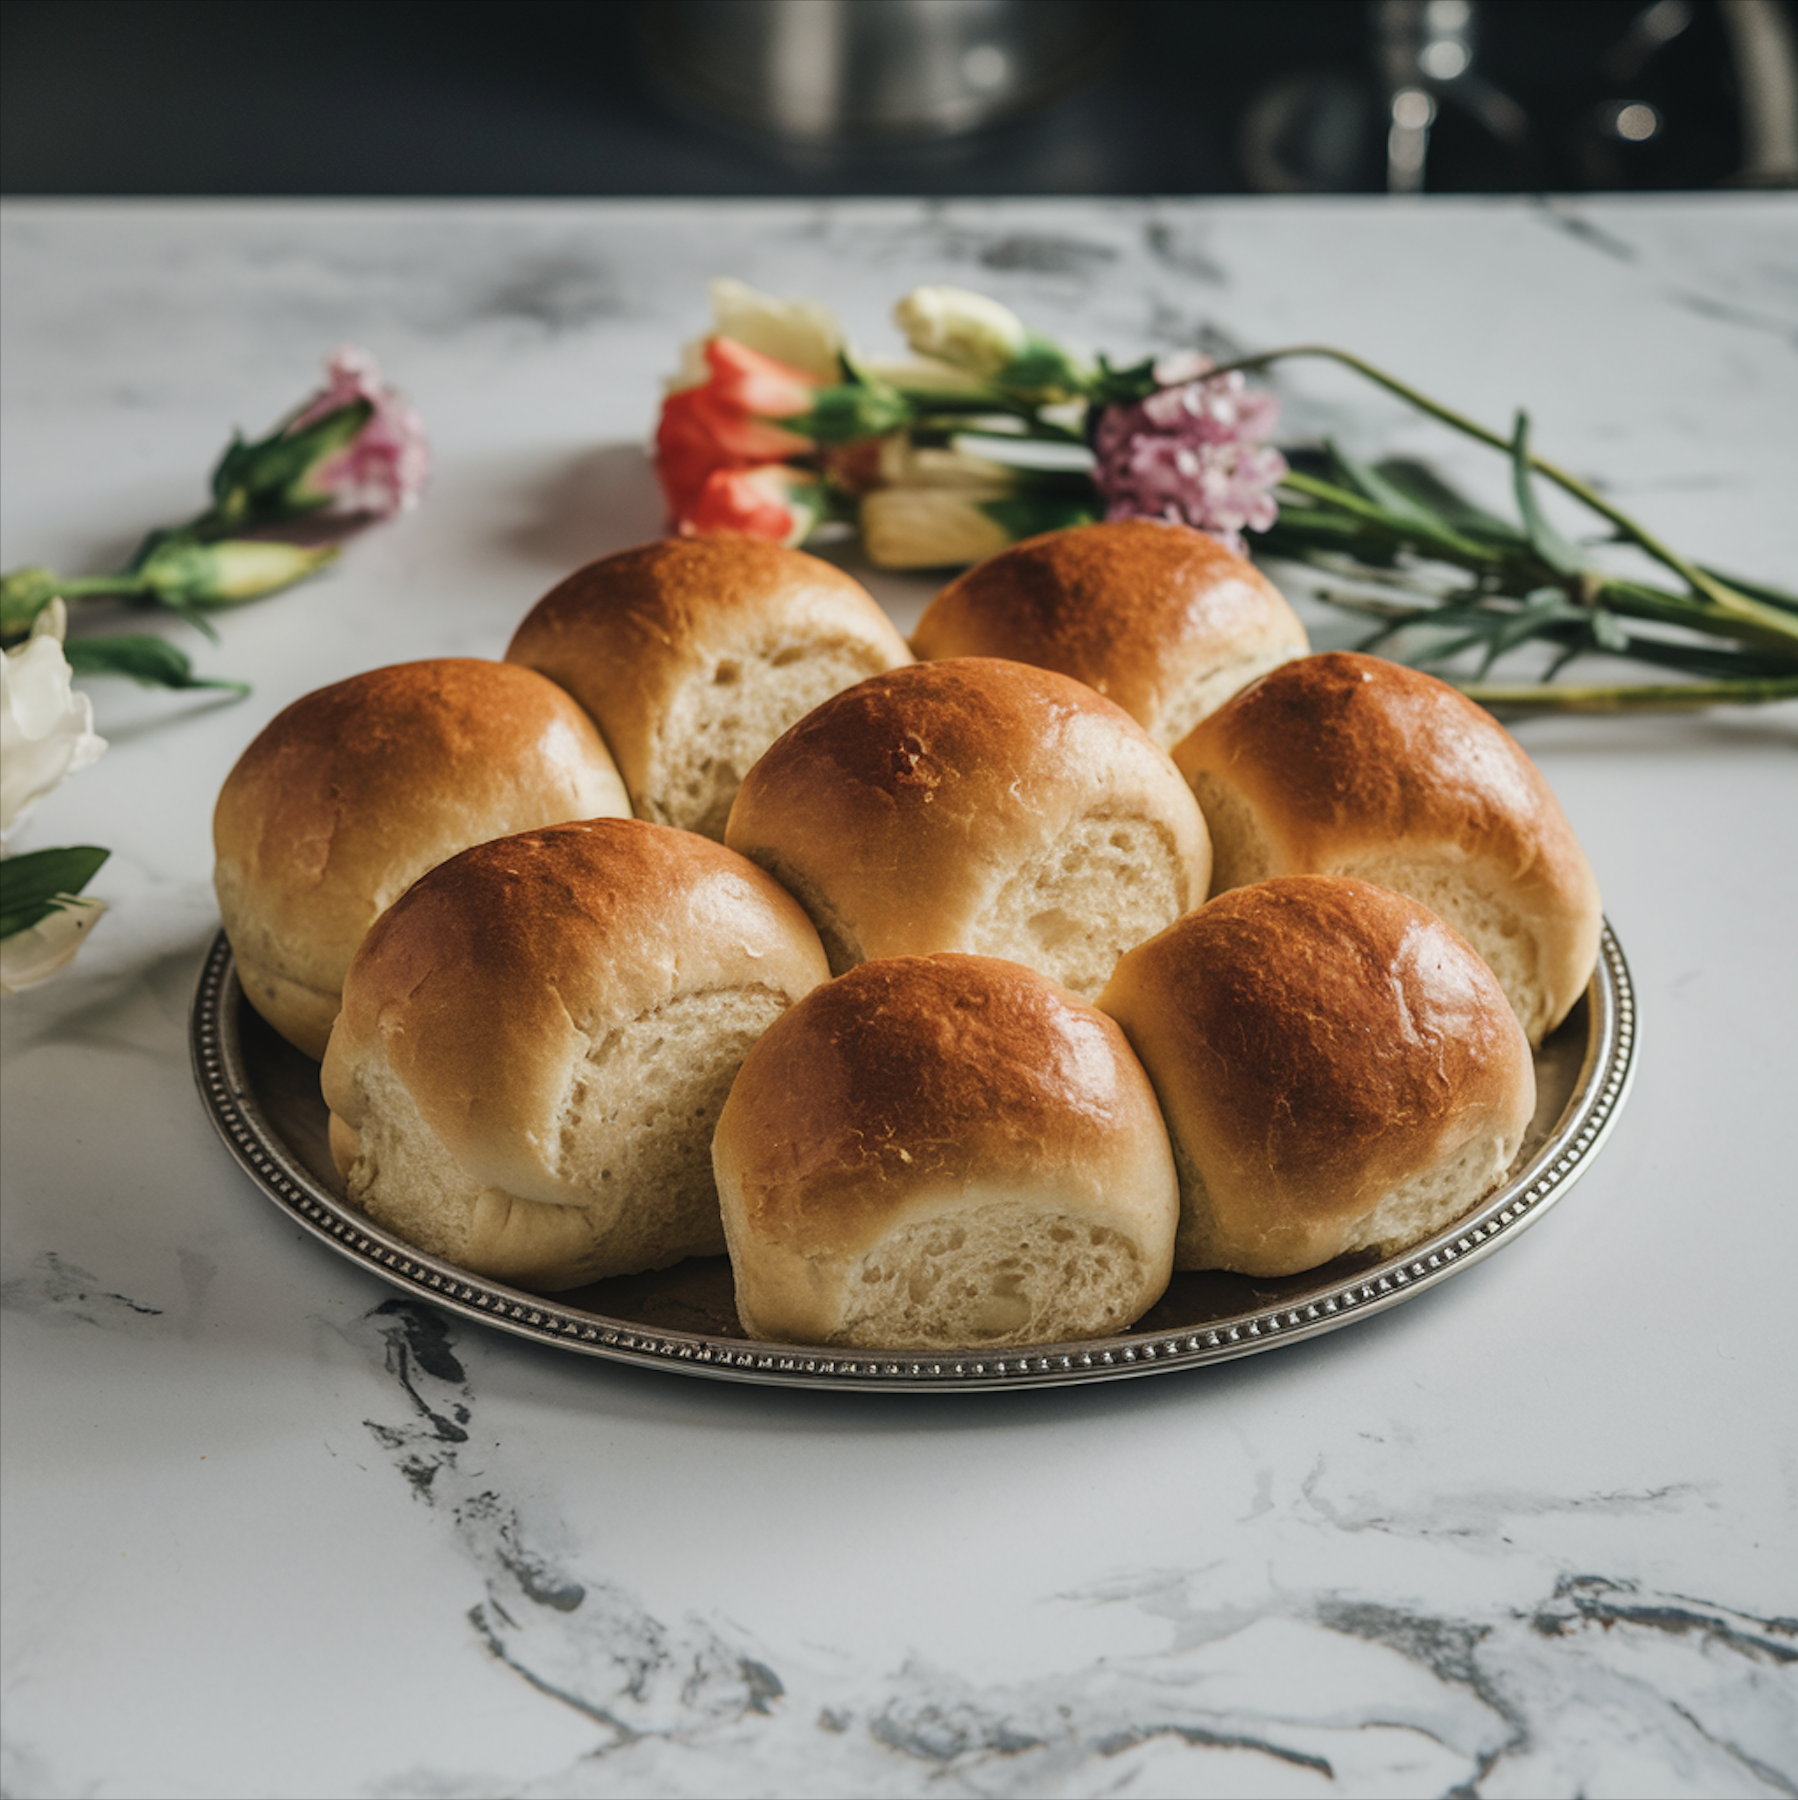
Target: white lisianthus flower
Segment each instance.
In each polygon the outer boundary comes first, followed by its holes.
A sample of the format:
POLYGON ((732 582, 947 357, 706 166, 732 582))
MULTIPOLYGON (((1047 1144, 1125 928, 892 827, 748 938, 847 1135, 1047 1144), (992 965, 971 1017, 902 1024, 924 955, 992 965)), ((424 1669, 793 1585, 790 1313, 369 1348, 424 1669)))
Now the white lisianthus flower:
POLYGON ((897 303, 893 318, 916 353, 988 375, 999 374, 1019 359, 1028 347, 1029 335, 1021 319, 1009 307, 977 292, 947 285, 916 288, 897 303))
POLYGON ((801 297, 783 301, 730 277, 715 279, 707 286, 716 333, 774 360, 802 370, 826 384, 840 380, 844 333, 834 313, 824 305, 801 297))
POLYGON ((1014 468, 956 445, 940 447, 914 445, 908 434, 898 433, 880 441, 878 471, 883 487, 944 487, 961 488, 976 487, 1007 492, 1014 481, 1014 468))
POLYGON ((91 700, 72 688, 71 670, 61 646, 67 619, 63 600, 53 599, 36 617, 29 638, 0 657, 0 841, 10 836, 36 803, 71 774, 93 764, 108 746, 94 731, 91 700))
POLYGON ((941 567, 976 563, 1007 547, 1015 537, 983 504, 1003 500, 1012 490, 996 483, 983 485, 899 487, 879 489, 864 496, 860 505, 860 527, 866 552, 876 566, 893 569, 941 567))
POLYGON ((706 348, 716 338, 723 338, 829 385, 840 380, 845 338, 835 314, 820 304, 803 298, 782 301, 732 278, 717 278, 707 286, 714 322, 712 334, 684 344, 680 369, 664 383, 664 392, 670 395, 709 384, 715 376, 706 348))
POLYGON ((89 931, 107 909, 103 901, 81 897, 68 897, 36 924, 0 939, 0 993, 11 994, 48 980, 73 958, 89 931))

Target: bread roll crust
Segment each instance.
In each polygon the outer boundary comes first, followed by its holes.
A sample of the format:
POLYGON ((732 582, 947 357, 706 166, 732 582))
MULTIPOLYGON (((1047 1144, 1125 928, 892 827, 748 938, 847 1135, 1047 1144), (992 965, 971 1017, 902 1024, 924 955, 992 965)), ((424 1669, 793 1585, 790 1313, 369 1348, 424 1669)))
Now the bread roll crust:
POLYGON ((746 1060, 719 1121, 713 1154, 745 1328, 753 1334, 794 1341, 951 1343, 927 1302, 918 1309, 911 1338, 870 1338, 856 1315, 872 1259, 909 1229, 939 1221, 977 1231, 982 1214, 1002 1213, 1012 1231, 1039 1227, 1100 1236, 1131 1269, 1087 1318, 1077 1294, 1035 1296, 1031 1312, 983 1341, 1047 1341, 1121 1327, 1154 1303, 1169 1276, 1177 1201, 1170 1150, 1149 1082, 1114 1023, 1056 983, 1001 959, 944 954, 872 961, 816 990, 775 1024, 746 1060))
POLYGON ((1493 717, 1442 680, 1379 658, 1334 651, 1283 664, 1201 723, 1175 749, 1173 759, 1193 786, 1211 828, 1216 858, 1213 893, 1271 876, 1310 872, 1352 874, 1411 894, 1453 923, 1497 969, 1532 1043, 1560 1022, 1584 991, 1595 965, 1602 915, 1596 879, 1566 816, 1533 761, 1493 717))
POLYGON ((555 586, 521 622, 506 652, 507 660, 537 670, 566 689, 595 718, 612 749, 639 816, 719 837, 741 772, 784 730, 830 692, 913 659, 907 645, 871 595, 850 576, 816 556, 740 537, 661 540, 591 563, 555 586), (711 767, 714 756, 730 762, 728 770, 711 767))
POLYGON ((221 912, 247 997, 276 1029, 312 1057, 322 1056, 349 959, 369 926, 420 874, 470 844, 558 820, 629 814, 628 798, 604 742, 586 714, 550 681, 526 669, 479 659, 437 659, 378 668, 308 694, 277 715, 244 752, 221 789, 214 816, 215 878, 221 912))
POLYGON ((521 834, 473 848, 421 878, 371 929, 353 962, 321 1075, 337 1155, 358 1202, 420 1244, 480 1269, 551 1289, 625 1272, 607 1238, 650 1247, 637 1269, 723 1248, 706 1151, 717 1108, 753 1035, 828 974, 815 933, 796 904, 757 868, 707 839, 638 821, 598 820, 521 834), (692 1005, 703 1008, 698 1061, 724 1054, 703 1032, 721 1018, 730 1032, 750 1033, 720 1077, 710 1117, 657 1117, 627 1054, 639 1030, 654 1048, 692 1005), (709 1213, 687 1196, 686 1215, 666 1225, 631 1217, 662 1205, 662 1195, 588 1180, 592 1167, 626 1159, 633 1147, 607 1134, 665 1135, 670 1156, 697 1160, 709 1213))
POLYGON ((1082 990, 1096 991, 1124 946, 1089 945, 1074 929, 1107 927, 1107 912, 1129 898, 1110 878, 1070 897, 1045 886, 1038 911, 1033 869, 1049 882, 1075 833, 1097 834, 1099 851, 1119 857, 1129 876, 1156 883, 1156 917, 1128 941, 1148 935, 1202 897, 1211 857, 1203 817, 1169 759, 1121 709, 1070 677, 997 659, 968 658, 916 664, 864 682, 826 702, 784 735, 747 774, 732 812, 725 841, 775 874, 813 913, 837 973, 861 960, 947 950, 1009 956, 1082 990), (1075 972, 1096 957, 1096 978, 1075 972))
POLYGON ((1450 1222, 1498 1182, 1521 1143, 1536 1101, 1534 1069, 1527 1042, 1494 976, 1457 932, 1411 899, 1367 883, 1340 877, 1298 876, 1238 888, 1215 898, 1124 958, 1098 1004, 1120 1023, 1155 1084, 1181 1170, 1184 1205, 1176 1265, 1270 1276, 1298 1272, 1355 1249, 1398 1247, 1450 1222))
POLYGON ((1051 669, 1081 680, 1122 707, 1164 748, 1171 748, 1199 719, 1260 673, 1309 649, 1305 629, 1279 591, 1249 562, 1204 533, 1174 522, 1133 518, 1074 527, 1021 541, 962 574, 933 599, 912 636, 913 651, 923 659, 992 655, 1051 669))

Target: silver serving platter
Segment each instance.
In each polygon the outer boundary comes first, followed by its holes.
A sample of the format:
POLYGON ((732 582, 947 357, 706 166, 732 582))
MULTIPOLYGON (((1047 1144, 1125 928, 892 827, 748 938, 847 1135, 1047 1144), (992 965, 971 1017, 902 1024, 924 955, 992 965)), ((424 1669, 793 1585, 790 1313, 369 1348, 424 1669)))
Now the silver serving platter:
POLYGON ((620 1362, 702 1376, 774 1385, 861 1391, 957 1391, 1050 1386, 1144 1375, 1220 1362, 1335 1330, 1428 1290, 1510 1242, 1561 1198, 1588 1165, 1621 1110, 1633 1074, 1637 1036, 1633 990, 1622 950, 1607 924, 1589 991, 1537 1055, 1538 1109, 1507 1182, 1452 1226, 1397 1256, 1345 1258, 1299 1275, 1275 1279, 1177 1272, 1163 1300, 1125 1334, 1095 1340, 955 1354, 834 1350, 746 1339, 738 1324, 727 1258, 691 1259, 667 1271, 615 1279, 549 1298, 498 1284, 417 1250, 381 1230, 349 1203, 329 1150, 317 1065, 280 1039, 245 1002, 222 931, 204 961, 190 1017, 193 1067, 204 1106, 234 1156, 266 1195, 324 1243, 418 1299, 529 1339, 620 1362))

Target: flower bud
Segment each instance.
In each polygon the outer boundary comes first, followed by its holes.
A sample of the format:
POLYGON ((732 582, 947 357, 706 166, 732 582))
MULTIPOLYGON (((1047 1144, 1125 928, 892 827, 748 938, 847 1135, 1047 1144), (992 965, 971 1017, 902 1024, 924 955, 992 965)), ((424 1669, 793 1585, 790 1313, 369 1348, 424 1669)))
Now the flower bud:
POLYGON ((429 472, 429 452, 418 415, 393 388, 383 383, 372 356, 346 345, 328 361, 326 386, 296 410, 267 438, 251 443, 235 437, 213 474, 213 510, 192 527, 202 536, 215 536, 247 525, 285 522, 329 509, 337 513, 388 516, 414 506, 429 472))
POLYGON ((711 281, 708 292, 714 319, 714 335, 727 338, 775 361, 801 370, 819 382, 835 382, 840 376, 844 337, 836 316, 821 304, 803 299, 782 301, 728 277, 711 281))
POLYGON ((1029 336, 1021 319, 1004 305, 976 292, 952 286, 926 286, 914 290, 897 303, 893 317, 914 351, 981 374, 998 375, 1024 352, 1029 336))
POLYGON ((865 550, 873 564, 887 569, 924 568, 972 564, 998 552, 1016 540, 1012 532, 988 509, 991 503, 1007 499, 1010 490, 996 484, 983 487, 893 487, 866 494, 860 504, 860 527, 865 550))
POLYGON ((934 487, 996 487, 1006 491, 1016 484, 1016 467, 976 454, 958 445, 918 447, 906 434, 898 434, 881 441, 878 467, 879 485, 934 487))
POLYGON ((138 566, 136 576, 156 599, 175 607, 229 605, 253 599, 291 585, 316 572, 339 554, 335 546, 308 547, 269 540, 225 540, 206 544, 174 535, 159 542, 138 566))
POLYGON ((894 316, 914 352, 974 372, 1013 396, 1039 402, 1081 394, 1090 376, 1058 344, 1028 329, 1012 310, 984 295, 950 286, 917 288, 898 303, 894 316))
POLYGON ((43 612, 57 598, 60 582, 54 571, 43 566, 27 566, 12 571, 0 578, 0 644, 10 645, 21 641, 28 635, 43 612))

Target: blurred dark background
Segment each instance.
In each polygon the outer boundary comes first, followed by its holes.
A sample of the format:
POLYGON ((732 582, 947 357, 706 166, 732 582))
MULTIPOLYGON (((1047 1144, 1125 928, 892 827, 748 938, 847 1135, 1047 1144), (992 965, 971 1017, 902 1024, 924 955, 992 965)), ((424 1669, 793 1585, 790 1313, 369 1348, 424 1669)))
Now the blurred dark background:
POLYGON ((1078 0, 508 0, 506 5, 403 0, 3 0, 0 51, 0 189, 36 195, 665 195, 1616 191, 1798 184, 1798 59, 1790 0, 1078 0))

